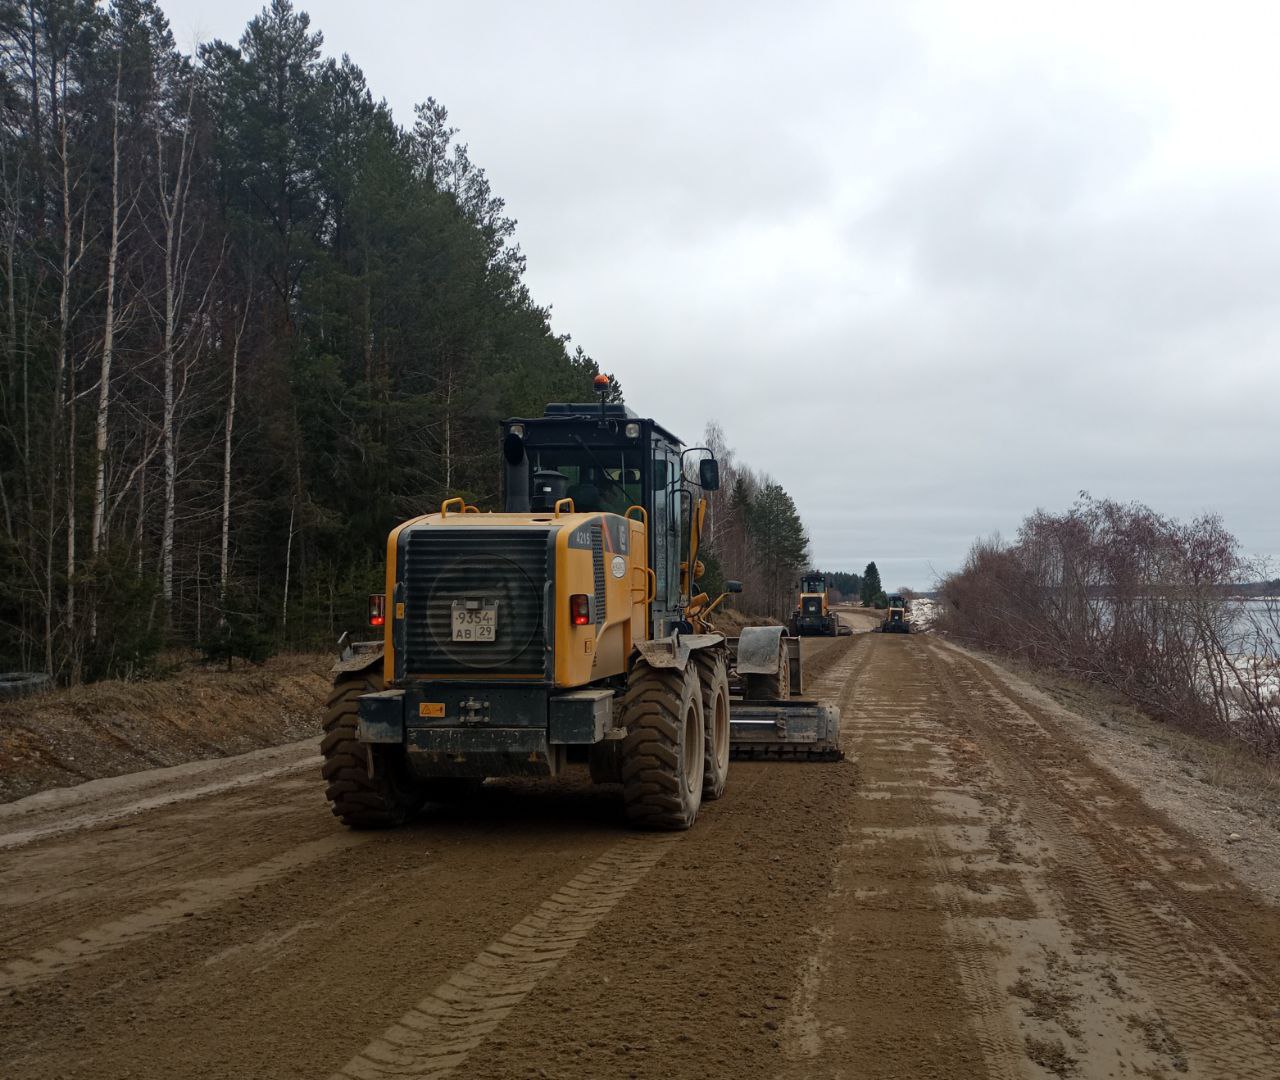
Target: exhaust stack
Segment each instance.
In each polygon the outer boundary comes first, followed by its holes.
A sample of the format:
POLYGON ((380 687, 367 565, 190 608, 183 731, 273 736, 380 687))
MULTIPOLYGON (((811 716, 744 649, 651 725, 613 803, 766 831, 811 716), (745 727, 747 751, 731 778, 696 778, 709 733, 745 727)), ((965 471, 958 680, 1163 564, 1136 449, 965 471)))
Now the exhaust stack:
POLYGON ((503 448, 505 489, 504 510, 508 513, 529 513, 531 509, 528 462, 522 433, 510 430, 504 439, 503 448))

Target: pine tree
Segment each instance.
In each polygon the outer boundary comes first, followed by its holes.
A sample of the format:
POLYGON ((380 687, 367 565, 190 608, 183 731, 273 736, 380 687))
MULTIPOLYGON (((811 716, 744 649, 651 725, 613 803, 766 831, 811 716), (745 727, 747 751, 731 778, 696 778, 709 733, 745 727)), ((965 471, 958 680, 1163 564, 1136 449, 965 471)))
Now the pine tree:
POLYGON ((259 635, 272 646, 324 645, 361 620, 362 597, 379 584, 388 529, 456 493, 489 508, 497 501, 499 418, 540 414, 546 401, 590 401, 597 361, 550 325, 550 310, 531 297, 512 218, 439 104, 428 98, 412 132, 399 128, 352 61, 325 57, 322 37, 291 0, 270 0, 235 44, 217 40, 201 48, 198 63, 178 50, 157 0, 0 0, 0 344, 0 654, 68 681, 139 669, 160 647, 259 635))
POLYGON ((770 613, 781 619, 790 607, 792 582, 808 563, 808 538, 792 498, 778 483, 770 482, 765 484, 752 502, 748 520, 748 526, 761 576, 762 592, 770 613))
POLYGON ((868 563, 863 573, 860 594, 861 603, 865 607, 875 606, 877 599, 884 593, 879 572, 876 565, 873 561, 868 563))
POLYGON ((862 584, 862 579, 858 574, 842 571, 818 571, 824 578, 830 595, 833 602, 841 602, 860 595, 862 584))

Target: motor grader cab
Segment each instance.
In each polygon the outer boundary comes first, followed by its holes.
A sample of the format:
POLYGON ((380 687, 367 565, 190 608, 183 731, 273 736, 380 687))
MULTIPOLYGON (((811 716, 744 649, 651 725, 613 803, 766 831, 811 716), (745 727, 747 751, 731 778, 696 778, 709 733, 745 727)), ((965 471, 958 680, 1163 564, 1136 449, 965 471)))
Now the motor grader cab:
POLYGON ((890 594, 888 598, 886 613, 881 625, 882 632, 889 633, 910 633, 910 608, 909 601, 900 594, 890 594))
POLYGON ((799 600, 790 622, 791 632, 798 636, 820 635, 835 636, 839 633, 840 623, 835 613, 830 610, 827 584, 822 574, 807 574, 802 577, 799 600))
POLYGON ((572 763, 588 764, 593 781, 620 783, 627 817, 638 826, 678 830, 692 825, 702 800, 722 795, 733 750, 749 756, 839 757, 836 710, 802 698, 798 645, 781 626, 748 628, 736 640, 717 633, 710 620, 723 596, 713 599, 698 587, 705 492, 718 488, 718 466, 705 449, 688 450, 662 425, 603 402, 548 405, 543 416, 502 423, 503 510, 486 514, 456 498, 395 528, 388 537, 385 593, 370 597, 371 624, 382 627, 382 641, 345 647, 336 671, 322 742, 323 772, 333 812, 351 827, 397 825, 424 803, 462 796, 492 776, 554 777, 572 763))

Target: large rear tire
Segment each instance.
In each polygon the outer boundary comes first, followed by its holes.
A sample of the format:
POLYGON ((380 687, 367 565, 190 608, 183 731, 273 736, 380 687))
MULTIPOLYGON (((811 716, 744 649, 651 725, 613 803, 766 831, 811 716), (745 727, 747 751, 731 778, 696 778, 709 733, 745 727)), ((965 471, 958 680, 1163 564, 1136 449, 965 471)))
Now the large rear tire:
POLYGON ((694 656, 700 680, 705 733, 702 799, 715 800, 722 796, 727 780, 730 756, 730 692, 726 656, 722 648, 695 651, 694 656))
POLYGON ((790 670, 788 653, 785 640, 780 640, 777 670, 772 674, 748 674, 744 676, 743 696, 746 700, 759 701, 786 701, 790 696, 790 670))
POLYGON ((361 743, 358 739, 358 699, 362 694, 384 690, 381 672, 371 670, 339 675, 327 699, 322 746, 322 775, 327 783, 326 792, 333 813, 347 826, 356 829, 388 828, 400 825, 421 806, 422 794, 410 775, 402 747, 361 743))
POLYGON ((697 663, 689 663, 683 671, 653 667, 638 659, 630 672, 624 704, 624 720, 628 733, 623 746, 622 784, 625 810, 628 820, 637 827, 666 830, 683 830, 692 826, 703 798, 704 728, 702 700, 697 663))

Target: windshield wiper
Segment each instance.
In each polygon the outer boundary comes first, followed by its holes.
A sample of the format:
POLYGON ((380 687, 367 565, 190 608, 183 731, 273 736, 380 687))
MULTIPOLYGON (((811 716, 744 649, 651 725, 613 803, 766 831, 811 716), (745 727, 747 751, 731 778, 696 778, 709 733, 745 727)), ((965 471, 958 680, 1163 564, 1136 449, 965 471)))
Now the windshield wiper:
POLYGON ((603 480, 614 487, 625 497, 630 498, 624 486, 607 475, 607 468, 579 435, 574 433, 570 436, 577 442, 593 461, 599 471, 599 474, 603 480))

